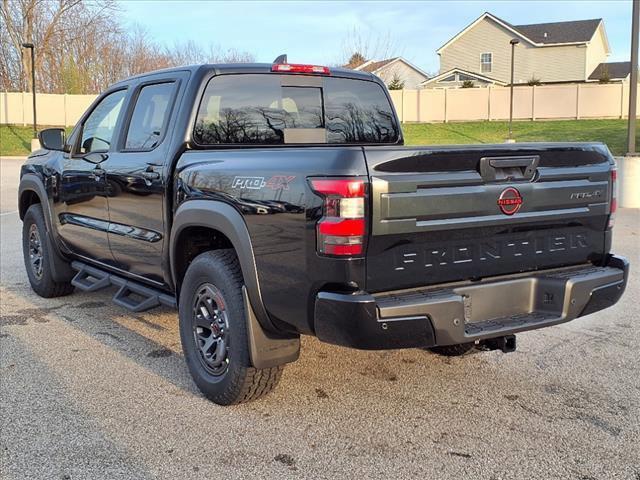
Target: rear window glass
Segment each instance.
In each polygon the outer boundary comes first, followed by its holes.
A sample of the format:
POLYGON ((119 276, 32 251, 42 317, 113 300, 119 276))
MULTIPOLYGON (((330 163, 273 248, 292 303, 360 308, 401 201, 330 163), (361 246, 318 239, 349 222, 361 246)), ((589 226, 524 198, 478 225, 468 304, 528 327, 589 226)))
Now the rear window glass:
POLYGON ((308 138, 303 143, 325 143, 338 144, 361 143, 394 143, 398 138, 398 129, 392 110, 382 87, 374 82, 328 77, 323 78, 322 86, 281 86, 281 76, 270 74, 247 74, 215 76, 206 87, 199 109, 194 130, 194 141, 201 145, 230 144, 288 144, 287 135, 293 132, 305 132, 303 136, 292 136, 288 138, 308 138))

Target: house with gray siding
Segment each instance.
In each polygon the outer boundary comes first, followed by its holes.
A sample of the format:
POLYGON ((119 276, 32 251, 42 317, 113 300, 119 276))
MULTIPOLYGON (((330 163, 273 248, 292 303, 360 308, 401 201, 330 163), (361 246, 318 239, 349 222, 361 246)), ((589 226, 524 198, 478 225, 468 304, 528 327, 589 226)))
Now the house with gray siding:
POLYGON ((403 88, 410 89, 414 89, 421 88, 420 85, 429 78, 428 74, 402 57, 396 57, 378 61, 370 60, 352 68, 355 70, 363 71, 371 73, 381 78, 386 85, 390 85, 396 78, 403 84, 403 88))
MULTIPOLYGON (((595 19, 524 25, 513 25, 490 13, 486 12, 448 41, 437 50, 440 60, 440 74, 424 82, 421 86, 428 87, 461 86, 460 78, 471 79, 475 86, 510 84, 511 52, 510 40, 517 39, 519 43, 515 47, 514 84, 524 84, 535 81, 542 83, 580 82, 599 81, 601 72, 609 72, 609 64, 617 76, 623 67, 605 62, 611 51, 602 19, 595 19)), ((620 80, 609 75, 608 81, 620 80)))

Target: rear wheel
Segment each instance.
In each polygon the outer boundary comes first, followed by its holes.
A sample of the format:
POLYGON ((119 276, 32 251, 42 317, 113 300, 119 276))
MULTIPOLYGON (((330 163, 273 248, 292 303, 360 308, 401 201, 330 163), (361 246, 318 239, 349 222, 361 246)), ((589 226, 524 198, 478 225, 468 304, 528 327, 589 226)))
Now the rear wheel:
POLYGON ((69 282, 56 282, 53 278, 52 266, 53 262, 50 256, 56 254, 50 250, 50 246, 47 236, 47 231, 41 204, 35 204, 30 206, 24 217, 22 233, 24 262, 31 287, 40 297, 50 298, 68 295, 75 289, 69 282))
POLYGON ((186 272, 180 294, 179 316, 181 341, 188 368, 197 386, 207 398, 220 405, 231 405, 256 399, 270 392, 278 384, 284 367, 257 369, 251 366, 247 327, 242 293, 243 277, 234 250, 218 250, 204 253, 195 258, 186 272))
POLYGON ((463 355, 467 353, 474 348, 475 344, 473 341, 468 343, 456 344, 453 345, 439 346, 428 348, 432 352, 444 356, 452 357, 453 356, 459 356, 463 355))

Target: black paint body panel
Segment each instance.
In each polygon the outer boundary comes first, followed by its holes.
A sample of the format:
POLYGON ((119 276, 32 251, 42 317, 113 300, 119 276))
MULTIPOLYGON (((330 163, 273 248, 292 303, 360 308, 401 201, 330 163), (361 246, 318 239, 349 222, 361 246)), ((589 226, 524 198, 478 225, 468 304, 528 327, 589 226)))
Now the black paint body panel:
MULTIPOLYGON (((314 334, 315 300, 321 292, 349 295, 364 291, 377 292, 591 261, 596 263, 605 257, 610 245, 609 208, 611 156, 602 144, 530 144, 403 148, 401 135, 396 145, 313 146, 309 145, 198 147, 191 139, 198 104, 207 81, 217 74, 270 73, 270 65, 249 64, 245 65, 207 65, 156 72, 120 82, 105 93, 126 87, 127 95, 117 134, 100 166, 105 174, 96 174, 96 165, 64 152, 36 152, 22 168, 22 175, 41 183, 41 188, 21 191, 20 215, 28 208, 30 191, 46 204, 52 241, 65 258, 76 258, 175 295, 180 281, 172 267, 172 248, 180 213, 189 202, 201 201, 230 206, 237 214, 233 221, 244 225, 235 232, 249 232, 242 244, 251 246, 256 268, 243 268, 249 296, 256 312, 270 317, 262 325, 274 325, 283 330, 314 334), (366 254, 359 258, 343 259, 318 256, 316 244, 316 223, 322 214, 322 199, 310 190, 309 177, 358 176, 368 180, 366 206, 367 227, 366 254), (143 152, 124 152, 123 136, 133 103, 141 86, 156 81, 174 81, 177 85, 168 131, 155 150, 143 152), (481 174, 482 157, 540 156, 534 179, 487 181, 481 174), (524 201, 520 212, 512 217, 502 216, 495 203, 496 192, 513 185, 522 189, 524 201), (555 183, 562 188, 541 191, 555 183), (415 257, 422 265, 404 262, 415 257), (545 247, 536 254, 536 245, 545 247)), ((331 75, 381 83, 379 79, 362 72, 334 69, 331 75)), ((71 135, 72 141, 78 137, 78 126, 71 135)), ((425 330, 423 342, 432 334, 425 330)))
POLYGON ((297 148, 233 149, 211 151, 194 151, 185 153, 175 167, 179 195, 184 202, 193 199, 207 199, 229 203, 243 215, 251 237, 259 280, 265 306, 269 314, 282 322, 291 323, 303 333, 313 333, 313 302, 318 291, 327 288, 347 288, 350 281, 354 284, 350 288, 362 288, 365 280, 364 259, 345 260, 321 257, 316 253, 315 224, 320 215, 321 199, 311 191, 307 178, 317 176, 366 176, 367 172, 362 149, 358 147, 301 147, 297 148))

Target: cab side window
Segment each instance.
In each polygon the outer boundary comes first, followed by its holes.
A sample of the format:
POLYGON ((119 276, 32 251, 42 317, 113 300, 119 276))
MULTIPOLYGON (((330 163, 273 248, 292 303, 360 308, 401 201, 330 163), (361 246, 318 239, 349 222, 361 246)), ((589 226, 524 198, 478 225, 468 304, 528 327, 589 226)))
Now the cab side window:
POLYGON ((118 90, 104 97, 87 118, 83 124, 81 140, 78 152, 80 154, 86 154, 98 151, 107 151, 111 145, 119 115, 123 105, 126 94, 126 90, 118 90))
POLYGON ((163 138, 167 125, 172 102, 175 83, 167 82, 168 83, 153 84, 142 87, 138 96, 127 133, 125 145, 125 150, 151 150, 157 146, 163 138))

